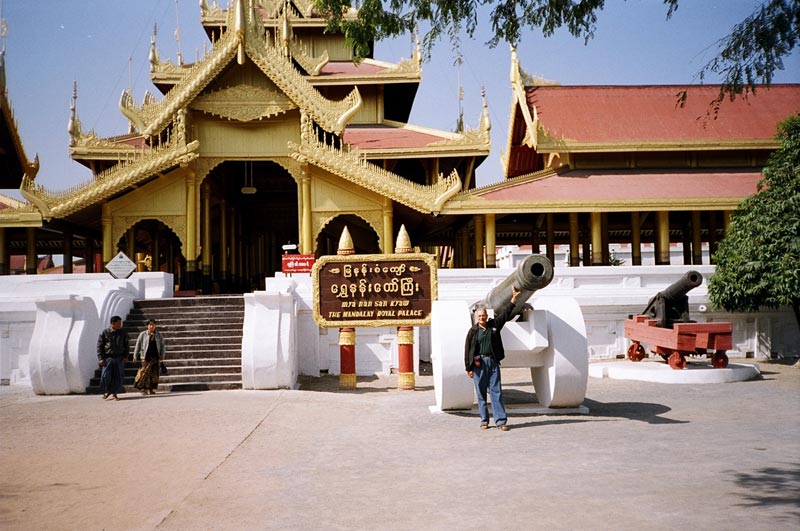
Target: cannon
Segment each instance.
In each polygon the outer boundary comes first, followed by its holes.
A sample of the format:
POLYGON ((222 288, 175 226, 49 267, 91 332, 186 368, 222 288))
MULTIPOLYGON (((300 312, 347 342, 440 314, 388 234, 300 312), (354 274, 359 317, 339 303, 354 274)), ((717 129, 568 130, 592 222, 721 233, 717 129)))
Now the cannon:
POLYGON ((686 365, 686 355, 693 355, 707 356, 712 349, 711 362, 715 368, 725 368, 728 364, 727 350, 732 347, 732 324, 723 322, 709 323, 698 323, 690 319, 688 304, 688 292, 701 284, 703 279, 699 272, 690 269, 678 280, 650 299, 647 306, 641 315, 629 316, 625 323, 625 337, 633 341, 627 350, 627 356, 631 361, 638 362, 644 359, 646 353, 642 343, 647 344, 652 352, 658 354, 674 369, 683 369, 686 365))
POLYGON ((431 323, 431 356, 437 410, 456 410, 471 409, 475 400, 474 385, 465 373, 463 349, 467 332, 474 322, 474 312, 481 307, 493 310, 510 301, 512 284, 521 292, 515 303, 514 316, 501 331, 506 356, 502 363, 503 368, 530 368, 533 386, 540 405, 546 407, 578 407, 584 401, 588 377, 588 350, 585 325, 580 307, 575 299, 568 297, 536 297, 535 307, 528 302, 536 291, 546 287, 553 279, 553 266, 547 257, 535 254, 528 257, 509 275, 488 292, 484 298, 470 304, 463 300, 440 300, 433 303, 431 323))

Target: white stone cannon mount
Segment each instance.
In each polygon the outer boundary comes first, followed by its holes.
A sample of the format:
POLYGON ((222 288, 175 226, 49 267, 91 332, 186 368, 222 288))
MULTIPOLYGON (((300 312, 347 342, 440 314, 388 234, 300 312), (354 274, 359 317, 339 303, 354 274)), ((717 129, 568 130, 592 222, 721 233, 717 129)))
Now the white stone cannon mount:
MULTIPOLYGON (((536 297, 532 306, 524 303, 536 290, 547 285, 552 278, 552 266, 536 289, 523 290, 516 303, 520 313, 503 327, 501 334, 506 356, 501 364, 503 368, 530 368, 533 386, 540 408, 578 408, 577 412, 586 413, 586 408, 581 406, 585 398, 588 376, 589 357, 586 330, 582 312, 576 300, 570 297, 536 297)), ((474 383, 466 376, 464 358, 464 344, 467 332, 473 323, 473 310, 482 303, 471 304, 466 301, 448 300, 433 302, 431 326, 431 357, 436 403, 431 409, 440 411, 472 409, 475 399, 474 383)), ((513 276, 531 265, 523 262, 518 269, 491 292, 483 302, 487 302, 499 291, 511 291, 511 284, 519 285, 513 276)))

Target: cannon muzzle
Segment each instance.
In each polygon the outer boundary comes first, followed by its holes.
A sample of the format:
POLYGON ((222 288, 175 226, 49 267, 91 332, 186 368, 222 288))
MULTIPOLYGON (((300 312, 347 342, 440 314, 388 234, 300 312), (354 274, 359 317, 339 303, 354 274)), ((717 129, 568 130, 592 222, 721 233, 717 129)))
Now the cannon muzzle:
POLYGON ((514 315, 521 313, 527 301, 536 291, 545 287, 552 281, 554 273, 552 263, 545 255, 533 254, 528 257, 507 277, 498 285, 491 290, 485 298, 472 306, 472 311, 482 306, 488 308, 496 309, 511 301, 513 285, 521 292, 515 302, 514 315))
POLYGON ((688 300, 687 293, 702 283, 703 277, 698 271, 690 270, 684 274, 681 278, 651 298, 643 314, 657 320, 658 327, 671 328, 674 322, 689 322, 688 300))

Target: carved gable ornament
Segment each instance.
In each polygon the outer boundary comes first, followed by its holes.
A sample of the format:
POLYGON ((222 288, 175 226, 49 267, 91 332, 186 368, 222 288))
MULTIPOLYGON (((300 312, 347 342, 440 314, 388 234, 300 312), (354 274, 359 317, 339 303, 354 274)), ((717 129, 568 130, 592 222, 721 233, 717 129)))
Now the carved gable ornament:
POLYGON ((224 118, 245 122, 269 117, 284 113, 298 107, 281 92, 262 87, 244 84, 228 87, 196 97, 190 107, 194 109, 224 118))

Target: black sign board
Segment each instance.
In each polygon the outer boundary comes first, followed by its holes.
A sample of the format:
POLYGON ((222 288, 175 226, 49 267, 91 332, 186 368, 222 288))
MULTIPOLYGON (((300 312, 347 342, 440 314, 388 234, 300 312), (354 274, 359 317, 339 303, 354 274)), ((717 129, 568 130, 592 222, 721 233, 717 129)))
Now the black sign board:
POLYGON ((427 254, 413 253, 409 254, 331 256, 322 257, 313 265, 312 274, 314 289, 314 318, 319 325, 325 327, 353 327, 410 326, 429 325, 433 300, 437 297, 437 273, 435 256, 427 254))

